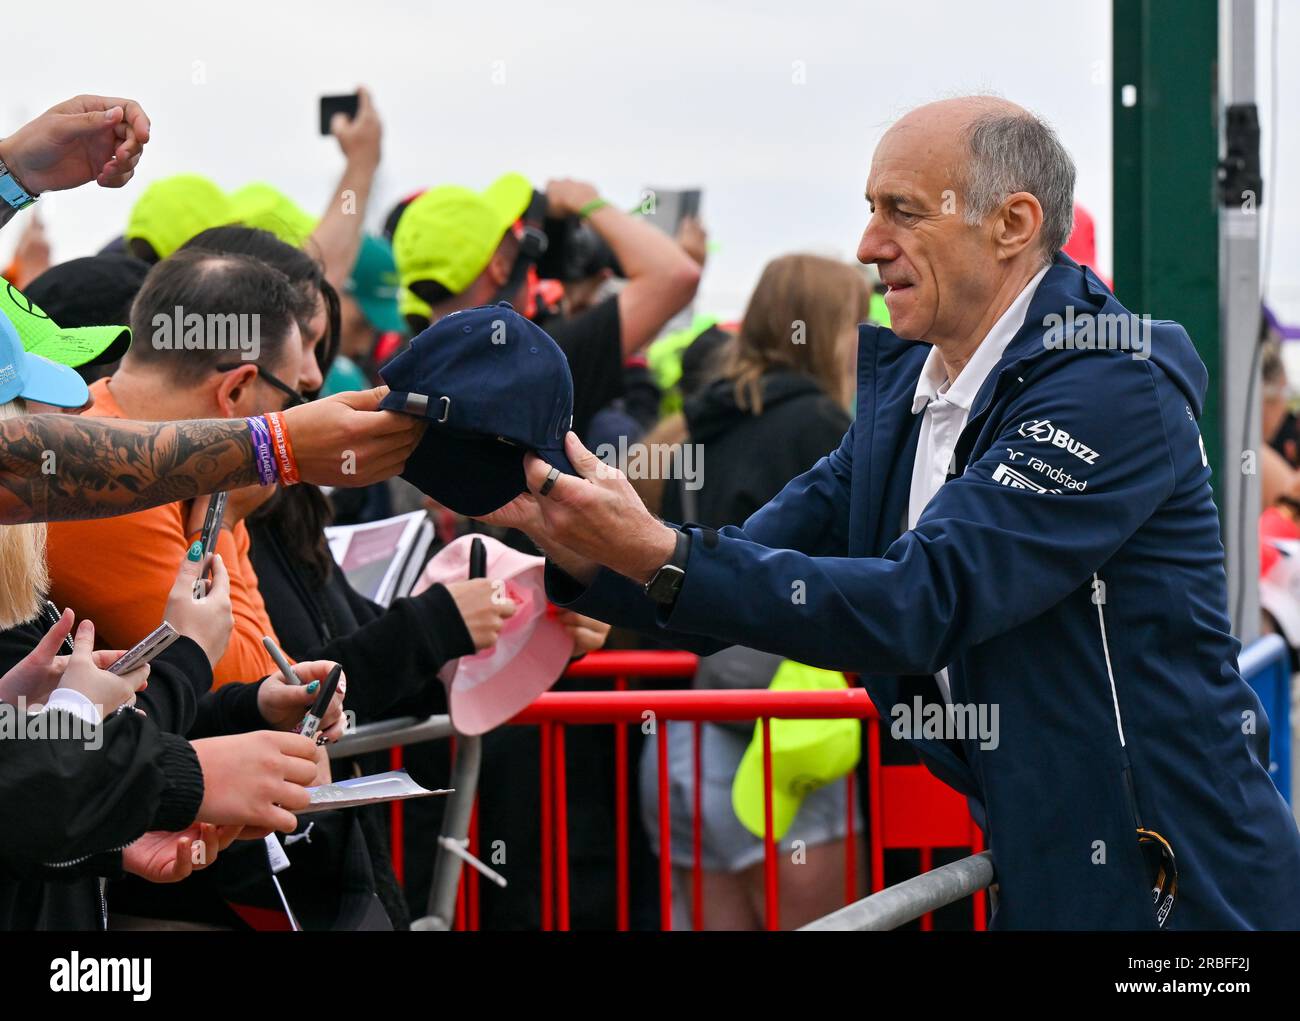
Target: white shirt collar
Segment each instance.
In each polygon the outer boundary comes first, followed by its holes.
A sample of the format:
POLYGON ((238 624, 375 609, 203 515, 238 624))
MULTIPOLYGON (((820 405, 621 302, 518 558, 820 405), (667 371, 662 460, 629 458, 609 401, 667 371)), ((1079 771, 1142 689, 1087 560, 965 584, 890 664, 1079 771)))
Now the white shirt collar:
POLYGON ((916 386, 912 408, 913 415, 919 412, 940 396, 947 402, 968 410, 989 374, 1001 359, 1007 347, 1023 324, 1033 295, 1050 266, 1044 266, 1028 283, 999 318, 979 345, 955 382, 950 384, 940 351, 935 345, 931 347, 916 386))

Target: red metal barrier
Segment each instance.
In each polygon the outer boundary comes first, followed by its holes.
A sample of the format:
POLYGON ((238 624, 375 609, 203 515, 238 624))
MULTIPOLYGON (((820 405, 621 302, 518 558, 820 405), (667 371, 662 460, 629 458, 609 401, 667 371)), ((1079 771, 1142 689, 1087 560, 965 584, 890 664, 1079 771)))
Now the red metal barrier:
MULTIPOLYGON (((770 724, 771 718, 875 718, 875 709, 865 691, 857 687, 838 691, 700 690, 627 690, 627 679, 686 679, 694 675, 698 659, 686 652, 611 651, 591 654, 571 665, 566 677, 588 679, 613 679, 615 691, 547 693, 509 722, 513 725, 539 725, 543 733, 542 793, 543 927, 559 912, 563 929, 568 923, 567 833, 563 824, 568 795, 558 776, 562 765, 562 744, 545 736, 549 730, 561 735, 566 724, 610 724, 615 726, 617 928, 629 929, 627 723, 643 724, 647 713, 653 714, 655 738, 658 746, 660 910, 662 928, 672 928, 671 818, 666 724, 671 721, 692 721, 694 785, 692 843, 691 921, 697 930, 703 923, 701 792, 701 722, 762 720, 766 823, 764 877, 767 928, 779 929, 779 887, 771 798, 772 778, 770 724)), ((846 801, 850 849, 846 856, 846 896, 856 900, 856 855, 851 845, 855 812, 851 783, 846 801)))
MULTIPOLYGON (((766 928, 780 928, 777 846, 773 833, 771 719, 858 718, 876 725, 879 716, 865 690, 855 686, 833 691, 707 690, 628 690, 628 679, 688 679, 696 672, 697 656, 679 652, 611 651, 593 653, 570 665, 566 678, 613 680, 614 691, 552 692, 543 695, 509 722, 513 725, 537 725, 540 733, 541 927, 545 931, 570 928, 567 768, 565 754, 565 727, 572 725, 606 724, 615 727, 616 922, 620 932, 630 928, 629 862, 628 723, 643 724, 651 713, 658 754, 660 911, 662 929, 671 929, 673 903, 667 722, 692 722, 694 783, 692 844, 693 864, 689 902, 692 925, 698 930, 703 924, 701 793, 701 722, 761 720, 764 764, 764 877, 766 928)), ((854 777, 850 772, 846 784, 845 904, 858 899, 854 777)), ((479 896, 477 871, 468 869, 466 910, 458 911, 457 928, 478 928, 479 896)), ((878 768, 878 728, 868 725, 868 761, 878 768)), ((874 831, 869 852, 873 866, 881 854, 874 831)), ((477 804, 470 851, 478 856, 477 804)))

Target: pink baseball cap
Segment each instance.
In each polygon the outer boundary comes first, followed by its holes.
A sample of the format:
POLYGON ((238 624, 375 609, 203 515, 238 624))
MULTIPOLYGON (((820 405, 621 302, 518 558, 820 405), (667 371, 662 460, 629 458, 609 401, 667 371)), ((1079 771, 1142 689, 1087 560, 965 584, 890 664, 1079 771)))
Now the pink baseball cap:
MULTIPOLYGON (((506 620, 495 646, 445 664, 438 677, 448 686, 451 719, 457 731, 469 735, 479 735, 508 721, 556 683, 572 655, 573 641, 560 622, 548 615, 544 581, 544 558, 522 554, 491 537, 480 536, 487 550, 487 578, 503 583, 504 595, 516 603, 516 613, 506 620)), ((412 592, 417 594, 433 584, 459 581, 468 578, 470 548, 475 535, 465 535, 448 544, 427 564, 412 592)))

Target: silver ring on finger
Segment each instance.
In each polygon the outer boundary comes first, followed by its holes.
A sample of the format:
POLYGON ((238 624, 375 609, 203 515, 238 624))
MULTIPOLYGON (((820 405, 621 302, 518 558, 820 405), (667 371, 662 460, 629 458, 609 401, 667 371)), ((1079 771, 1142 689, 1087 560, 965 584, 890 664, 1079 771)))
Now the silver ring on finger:
POLYGON ((545 480, 539 491, 540 496, 547 496, 554 486, 560 475, 560 471, 552 466, 545 480))

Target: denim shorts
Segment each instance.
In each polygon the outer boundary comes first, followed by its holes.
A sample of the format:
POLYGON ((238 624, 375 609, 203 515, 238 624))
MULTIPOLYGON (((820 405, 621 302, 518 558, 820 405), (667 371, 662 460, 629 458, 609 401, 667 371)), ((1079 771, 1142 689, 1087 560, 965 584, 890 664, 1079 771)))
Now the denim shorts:
MULTIPOLYGON (((736 873, 764 860, 764 840, 755 836, 738 821, 732 805, 732 783, 752 735, 705 722, 701 726, 701 864, 705 870, 736 873)), ((681 721, 658 723, 667 727, 672 864, 685 869, 693 866, 693 812, 694 808, 693 723, 681 721)), ((778 852, 790 853, 796 840, 811 846, 845 838, 848 832, 846 805, 846 781, 842 778, 812 792, 804 800, 789 830, 778 843, 778 852)), ((655 855, 659 854, 657 741, 652 736, 644 742, 639 776, 643 824, 655 855)), ((854 832, 863 832, 861 813, 856 798, 853 806, 854 832)))

